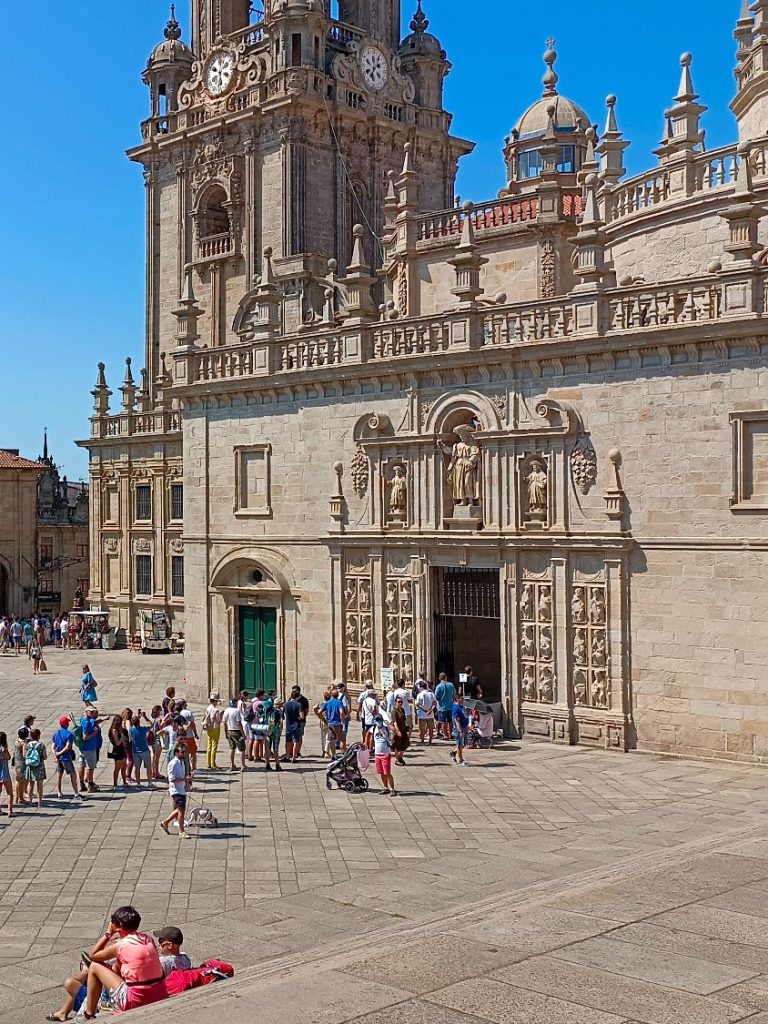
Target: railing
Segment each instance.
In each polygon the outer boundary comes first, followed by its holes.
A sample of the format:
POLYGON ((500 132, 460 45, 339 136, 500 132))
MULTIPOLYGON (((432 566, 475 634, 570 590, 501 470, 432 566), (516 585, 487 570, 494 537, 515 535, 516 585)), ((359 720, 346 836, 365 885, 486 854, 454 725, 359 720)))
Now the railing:
POLYGON ((361 29, 355 26, 341 22, 335 22, 329 29, 327 38, 331 42, 341 45, 347 45, 352 42, 360 40, 365 37, 365 32, 361 29))
POLYGON ((229 232, 226 232, 199 239, 198 251, 200 259, 209 259, 221 256, 226 256, 234 253, 232 237, 229 232))
POLYGON ((125 412, 100 418, 93 421, 92 426, 92 437, 124 437, 176 433, 181 430, 181 413, 177 410, 157 410, 146 413, 125 412))
POLYGON ((385 327, 374 328, 372 334, 373 338, 372 355, 373 360, 446 351, 450 345, 450 322, 441 319, 418 322, 395 322, 385 327))
POLYGON ((250 25, 229 35, 227 38, 236 45, 244 43, 246 47, 255 45, 263 40, 264 36, 264 27, 263 23, 259 22, 250 25))
POLYGON ((573 333, 574 316, 572 306, 561 301, 557 303, 538 303, 527 306, 517 306, 513 309, 490 312, 483 317, 483 347, 504 346, 567 337, 573 333))
POLYGON ((342 342, 340 338, 333 336, 329 338, 318 338, 293 340, 282 343, 280 351, 280 369, 284 371, 322 366, 338 365, 343 362, 343 353, 342 342))
POLYGON ((606 220, 611 222, 657 205, 667 200, 670 192, 670 180, 668 171, 656 169, 639 177, 630 180, 619 187, 609 196, 606 220))
MULTIPOLYGON (((537 219, 539 212, 539 199, 535 196, 525 198, 515 198, 496 200, 474 207, 471 214, 474 231, 478 234, 537 219)), ((460 234, 466 214, 460 207, 425 215, 418 219, 418 241, 427 241, 435 239, 452 238, 460 234)), ((561 214, 564 219, 576 219, 583 211, 583 199, 580 192, 566 192, 562 194, 561 214)))

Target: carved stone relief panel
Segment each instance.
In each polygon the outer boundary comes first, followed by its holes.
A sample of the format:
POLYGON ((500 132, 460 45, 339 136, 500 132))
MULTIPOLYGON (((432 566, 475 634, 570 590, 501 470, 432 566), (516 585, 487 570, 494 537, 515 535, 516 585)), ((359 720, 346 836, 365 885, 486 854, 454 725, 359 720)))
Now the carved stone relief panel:
POLYGON ((520 681, 521 695, 524 701, 547 703, 554 703, 556 683, 554 663, 553 585, 550 572, 538 575, 525 570, 521 583, 518 602, 520 626, 519 632, 520 656, 520 681))
POLYGON ((393 668, 396 680, 404 676, 408 684, 412 684, 415 677, 414 668, 416 641, 414 610, 414 580, 400 575, 389 574, 386 578, 384 593, 385 650, 387 663, 393 668))
POLYGON ((571 661, 574 702, 576 706, 606 708, 610 706, 610 695, 608 681, 608 649, 606 585, 603 575, 586 577, 576 572, 573 581, 570 608, 570 619, 572 643, 571 661))
POLYGON ((373 679, 373 631, 374 627, 372 585, 367 559, 362 567, 348 565, 345 577, 343 598, 344 612, 344 677, 347 682, 361 685, 373 679))

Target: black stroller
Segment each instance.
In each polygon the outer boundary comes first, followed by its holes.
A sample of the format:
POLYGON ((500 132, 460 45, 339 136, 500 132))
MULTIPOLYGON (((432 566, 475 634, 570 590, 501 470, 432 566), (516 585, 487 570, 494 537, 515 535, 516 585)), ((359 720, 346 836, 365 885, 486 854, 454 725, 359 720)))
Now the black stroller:
POLYGON ((364 792, 369 789, 369 783, 363 776, 358 761, 358 754, 363 748, 361 743, 355 743, 330 763, 327 773, 326 783, 328 790, 332 789, 334 781, 338 788, 344 790, 349 793, 364 792))

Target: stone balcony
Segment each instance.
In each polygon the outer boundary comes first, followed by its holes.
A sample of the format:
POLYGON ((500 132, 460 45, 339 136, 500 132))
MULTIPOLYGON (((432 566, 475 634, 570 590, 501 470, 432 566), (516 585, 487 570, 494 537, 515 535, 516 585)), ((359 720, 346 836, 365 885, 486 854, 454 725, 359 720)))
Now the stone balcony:
POLYGON ((162 410, 156 409, 146 412, 121 413, 113 415, 95 416, 91 419, 91 439, 123 439, 151 435, 180 434, 182 429, 181 414, 179 410, 162 410))

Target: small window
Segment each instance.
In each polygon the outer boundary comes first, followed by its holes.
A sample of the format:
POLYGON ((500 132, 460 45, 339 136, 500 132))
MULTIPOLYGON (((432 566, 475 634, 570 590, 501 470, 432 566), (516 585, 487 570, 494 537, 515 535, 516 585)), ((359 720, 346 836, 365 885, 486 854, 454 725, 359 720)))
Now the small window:
POLYGON ((537 150, 531 150, 520 154, 518 162, 518 177, 521 179, 527 179, 537 177, 542 173, 543 167, 542 153, 537 150))
POLYGON ((293 33, 291 38, 292 44, 291 64, 295 67, 301 66, 302 62, 302 37, 300 33, 293 33))
POLYGON ((171 597, 184 597, 184 557, 180 555, 173 555, 171 558, 171 597))
POLYGON ((228 234, 230 229, 229 216, 225 205, 227 201, 227 194, 221 186, 216 185, 208 189, 201 205, 199 216, 199 234, 201 239, 228 234))
POLYGON ((40 548, 40 568, 51 568, 53 561, 53 543, 41 543, 40 548))
POLYGON ((575 173, 576 169, 575 162, 575 147, 571 145, 561 147, 561 158, 556 169, 561 173, 575 173))
POLYGON ((171 506, 171 519, 179 521, 183 519, 183 484, 172 484, 170 488, 171 506))
POLYGON ((53 581, 50 579, 40 579, 38 587, 38 592, 41 594, 49 594, 53 592, 53 581))
POLYGON ((318 37, 314 37, 314 64, 315 68, 320 69, 320 41, 318 37))
POLYGON ((84 544, 77 544, 76 547, 76 558, 88 558, 89 550, 88 545, 84 544))
POLYGON ((150 595, 152 592, 152 562, 151 555, 142 554, 135 556, 135 591, 137 595, 150 595))
POLYGON ((135 494, 135 517, 137 521, 147 521, 151 520, 151 486, 147 484, 136 485, 135 494))
POLYGON ((77 589, 80 589, 84 597, 87 596, 88 590, 89 592, 90 582, 89 578, 78 578, 76 582, 77 589))

